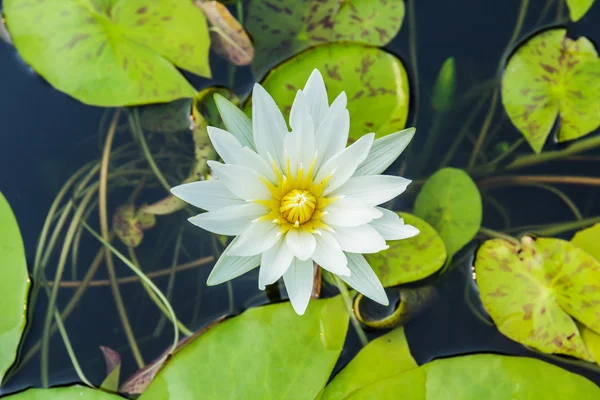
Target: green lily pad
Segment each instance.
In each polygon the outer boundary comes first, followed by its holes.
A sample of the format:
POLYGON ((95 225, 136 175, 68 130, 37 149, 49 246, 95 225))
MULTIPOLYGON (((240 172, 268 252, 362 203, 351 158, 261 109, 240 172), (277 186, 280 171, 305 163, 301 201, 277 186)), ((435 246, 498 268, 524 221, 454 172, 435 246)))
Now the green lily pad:
MULTIPOLYGON (((315 68, 320 70, 324 78, 330 104, 342 91, 346 92, 350 117, 350 141, 356 140, 366 133, 374 132, 378 138, 399 131, 405 127, 409 105, 409 83, 405 69, 401 61, 393 55, 378 48, 357 44, 334 44, 319 45, 302 53, 272 70, 262 84, 275 100, 287 119, 297 90, 303 88, 309 76, 315 68)), ((251 109, 250 104, 246 104, 245 112, 250 113, 251 109)))
POLYGON ((593 256, 596 260, 600 261, 600 223, 593 226, 577 232, 571 240, 571 243, 577 247, 585 251, 589 254, 593 256))
POLYGON ((439 270, 444 264, 447 258, 447 254, 444 242, 432 226, 414 215, 399 212, 400 217, 404 219, 405 223, 416 227, 421 232, 412 238, 388 242, 389 249, 378 253, 364 255, 379 278, 384 287, 394 286, 423 279, 439 270))
POLYGON ((570 13, 571 20, 575 22, 582 18, 593 4, 595 0, 567 0, 566 2, 569 9, 570 13))
POLYGON ((6 397, 6 399, 15 400, 83 400, 122 400, 123 398, 117 395, 108 393, 100 390, 78 385, 73 386, 48 389, 29 389, 20 393, 6 397))
POLYGON ((482 219, 482 204, 481 197, 476 185, 468 175, 462 170, 453 168, 445 168, 438 171, 427 180, 416 199, 414 209, 414 214, 432 225, 444 241, 449 258, 451 257, 463 247, 470 242, 477 233, 480 227, 482 219))
POLYGON ((573 318, 600 333, 600 321, 597 316, 600 312, 600 263, 590 255, 568 242, 558 239, 542 238, 534 239, 524 235, 519 246, 501 239, 486 241, 478 251, 475 263, 475 270, 481 299, 485 308, 503 334, 516 341, 535 348, 543 352, 565 354, 593 362, 593 359, 583 341, 573 318))
POLYGON ((600 389, 595 384, 583 377, 537 359, 486 354, 479 354, 436 360, 420 367, 374 383, 346 398, 354 400, 367 399, 437 400, 537 400, 541 399, 564 400, 591 400, 600 398, 600 389))
POLYGON ((140 400, 159 399, 163 400, 198 399, 261 399, 265 398, 282 399, 313 399, 325 385, 342 349, 348 325, 348 316, 341 297, 311 301, 305 315, 299 317, 287 302, 249 309, 239 316, 226 321, 215 327, 179 351, 157 375, 142 396, 140 400))
POLYGON ((596 363, 600 365, 600 335, 584 325, 580 325, 579 328, 582 338, 590 354, 596 363))
POLYGON ((403 327, 399 327, 384 335, 368 343, 342 371, 325 388, 318 400, 332 400, 343 399, 360 388, 375 382, 418 367, 410 352, 403 327))
POLYGON ((189 1, 156 0, 152 2, 141 0, 115 1, 75 0, 28 1, 16 0, 6 0, 3 5, 8 28, 15 46, 24 60, 56 88, 87 104, 110 107, 117 106, 166 102, 185 97, 193 97, 196 91, 178 71, 178 67, 206 77, 211 77, 208 55, 210 42, 206 21, 202 12, 189 1))
POLYGON ((17 221, 7 201, 0 192, 0 294, 0 309, 2 313, 0 320, 0 384, 4 377, 5 373, 14 362, 23 330, 26 324, 26 311, 27 297, 30 285, 24 248, 17 221))
POLYGON ((456 72, 455 61, 453 57, 449 57, 443 64, 436 80, 433 91, 431 103, 433 109, 438 112, 443 113, 449 111, 452 106, 456 89, 456 72))
POLYGON ((153 227, 156 222, 155 215, 147 213, 142 210, 136 210, 134 206, 129 204, 118 207, 113 216, 113 227, 120 240, 126 245, 135 248, 142 242, 144 231, 153 227))
POLYGON ((183 98, 167 103, 147 105, 138 107, 140 123, 144 131, 164 133, 174 133, 189 130, 191 125, 191 116, 192 98, 183 98))
POLYGON ((595 130, 600 124, 600 82, 597 78, 600 74, 600 61, 593 44, 583 36, 576 41, 566 37, 566 29, 553 29, 537 34, 518 49, 508 62, 502 81, 502 100, 507 113, 513 123, 525 137, 535 152, 539 154, 550 133, 557 117, 561 120, 557 136, 559 142, 571 140, 581 137, 595 130))
POLYGON ((282 61, 312 46, 329 42, 348 41, 377 46, 385 46, 396 36, 402 24, 405 12, 404 0, 307 0, 303 1, 291 0, 280 0, 276 2, 269 0, 253 0, 249 5, 247 23, 247 29, 254 39, 256 55, 253 64, 253 69, 256 76, 261 76, 267 70, 282 61))

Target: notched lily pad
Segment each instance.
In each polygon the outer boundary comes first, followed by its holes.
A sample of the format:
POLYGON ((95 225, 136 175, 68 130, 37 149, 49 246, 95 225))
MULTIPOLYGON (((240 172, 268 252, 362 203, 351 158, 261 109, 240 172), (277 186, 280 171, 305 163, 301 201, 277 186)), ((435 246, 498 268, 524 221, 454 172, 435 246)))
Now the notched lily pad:
MULTIPOLYGON (((297 90, 303 88, 311 72, 316 68, 320 70, 326 85, 330 104, 342 91, 346 92, 350 117, 350 141, 356 140, 366 133, 374 132, 379 137, 399 131, 405 127, 409 106, 409 84, 405 68, 397 57, 378 48, 357 44, 338 44, 334 43, 319 46, 308 50, 285 62, 271 71, 262 84, 275 100, 287 118, 297 90)), ((246 103, 245 111, 250 114, 251 106, 246 103)))
POLYGON ((144 235, 144 231, 153 227, 156 221, 155 216, 146 212, 141 209, 136 211, 135 207, 131 204, 118 207, 113 216, 113 226, 117 235, 124 244, 131 247, 137 247, 142 241, 144 235))
POLYGON ((579 330, 573 318, 588 326, 596 332, 600 332, 600 264, 590 255, 568 242, 559 239, 541 238, 536 239, 524 235, 519 246, 501 239, 486 241, 478 251, 475 263, 477 281, 483 305, 502 333, 515 341, 535 348, 543 352, 564 354, 590 361, 594 361, 583 341, 579 330))
POLYGON ((505 110, 513 123, 525 137, 535 152, 539 154, 549 135, 557 117, 559 117, 559 127, 557 138, 559 142, 571 140, 581 137, 595 130, 600 124, 600 61, 594 45, 583 36, 576 41, 566 37, 566 29, 553 29, 535 35, 517 50, 508 62, 502 81, 502 98, 505 110))
POLYGON ((165 102, 194 95, 195 91, 176 68, 181 68, 206 77, 211 77, 208 55, 210 43, 206 21, 202 12, 189 1, 156 0, 150 3, 144 0, 112 1, 72 0, 38 1, 24 0, 6 0, 3 5, 8 28, 15 46, 24 60, 56 88, 87 104, 107 107, 165 102))
POLYGON ((445 243, 448 256, 451 257, 474 238, 480 227, 482 219, 482 204, 481 197, 476 185, 468 175, 462 170, 453 168, 445 168, 438 171, 427 180, 416 199, 414 209, 415 215, 423 219, 433 226, 445 243))
POLYGON ((247 28, 255 40, 256 57, 253 64, 253 70, 257 76, 261 76, 269 68, 311 46, 328 42, 345 41, 361 43, 376 46, 385 46, 396 36, 402 24, 405 12, 404 0, 303 0, 280 0, 275 2, 270 0, 253 0, 250 4, 248 12, 247 28))
POLYGON ((414 226, 421 232, 417 235, 408 239, 387 242, 389 249, 378 253, 365 255, 367 260, 379 278, 384 287, 394 286, 423 279, 439 270, 445 263, 447 256, 446 248, 442 239, 431 225, 414 215, 398 212, 406 224, 414 226))
POLYGON ((587 12, 594 2, 594 0, 566 0, 567 5, 569 9, 570 13, 571 20, 575 22, 581 19, 587 12))

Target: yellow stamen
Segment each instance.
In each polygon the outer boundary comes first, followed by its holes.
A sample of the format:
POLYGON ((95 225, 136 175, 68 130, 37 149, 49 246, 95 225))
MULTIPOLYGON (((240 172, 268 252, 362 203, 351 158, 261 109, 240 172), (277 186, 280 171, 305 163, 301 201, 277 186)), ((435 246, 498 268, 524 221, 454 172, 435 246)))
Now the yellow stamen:
POLYGON ((297 225, 302 224, 310 220, 315 210, 316 206, 317 200, 313 194, 306 190, 296 189, 292 189, 282 198, 279 210, 283 218, 292 224, 297 225))

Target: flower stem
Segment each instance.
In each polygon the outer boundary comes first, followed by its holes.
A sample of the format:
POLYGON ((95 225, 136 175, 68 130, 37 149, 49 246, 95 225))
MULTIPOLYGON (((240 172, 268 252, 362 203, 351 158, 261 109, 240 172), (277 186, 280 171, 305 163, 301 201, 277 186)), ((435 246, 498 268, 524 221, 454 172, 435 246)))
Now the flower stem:
POLYGON ((482 188, 500 187, 517 184, 534 183, 544 183, 567 184, 583 185, 596 186, 600 186, 600 178, 593 177, 571 176, 538 175, 537 175, 525 175, 521 176, 497 176, 484 179, 478 182, 477 185, 482 188))
POLYGON ((415 91, 417 100, 414 105, 413 111, 412 122, 411 126, 416 126, 418 119, 419 107, 418 94, 420 93, 419 86, 419 72, 418 67, 417 44, 417 32, 415 10, 415 0, 408 0, 408 15, 409 41, 409 51, 411 63, 412 75, 412 81, 415 91))
POLYGON ((501 239, 508 241, 514 244, 518 245, 520 244, 518 240, 511 236, 504 233, 493 230, 488 228, 482 227, 480 227, 479 232, 484 235, 489 237, 501 239))
POLYGON ((340 291, 343 300, 350 318, 350 320, 363 347, 367 345, 369 341, 366 335, 354 313, 353 310, 351 297, 345 283, 336 275, 331 274, 334 278, 339 291, 340 291))

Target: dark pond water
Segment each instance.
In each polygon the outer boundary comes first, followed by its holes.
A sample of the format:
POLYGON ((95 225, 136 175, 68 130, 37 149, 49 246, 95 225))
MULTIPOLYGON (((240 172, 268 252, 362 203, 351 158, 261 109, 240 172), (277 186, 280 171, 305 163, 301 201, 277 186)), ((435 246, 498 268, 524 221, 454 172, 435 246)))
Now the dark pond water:
MULTIPOLYGON (((82 165, 101 156, 103 137, 98 134, 99 126, 106 126, 104 109, 86 106, 55 90, 27 66, 11 46, 0 41, 0 189, 12 206, 19 222, 30 263, 48 210, 61 185, 82 165)), ((459 94, 493 77, 514 27, 521 2, 516 0, 496 2, 475 0, 437 1, 416 1, 418 63, 420 94, 413 97, 410 121, 415 117, 415 106, 419 103, 417 134, 411 148, 415 156, 426 141, 433 116, 428 103, 440 65, 452 55, 457 61, 459 94)), ((430 278, 442 294, 440 301, 406 325, 407 335, 413 354, 419 363, 446 356, 478 352, 532 355, 528 350, 504 337, 497 330, 478 319, 464 301, 465 290, 471 291, 473 302, 479 308, 471 276, 470 264, 478 243, 473 243, 456 256, 451 271, 443 276, 430 278)), ((118 318, 110 286, 89 287, 66 322, 76 355, 88 377, 97 385, 105 377, 105 366, 99 345, 117 349, 123 358, 122 377, 127 377, 137 369, 118 318)), ((264 304, 270 300, 256 288, 256 273, 247 274, 233 283, 233 304, 229 297, 226 285, 206 288, 205 283, 212 264, 176 273, 171 301, 180 319, 193 330, 197 330, 224 313, 241 311, 250 306, 264 304)), ((168 268, 172 261, 172 249, 183 225, 181 264, 213 253, 213 246, 209 235, 187 225, 182 212, 149 232, 138 252, 141 264, 146 272, 168 268)), ((160 315, 138 282, 122 284, 121 290, 140 349, 147 363, 155 358, 172 342, 171 331, 168 323, 158 330, 160 315)), ((512 188, 489 192, 507 208, 514 226, 570 221, 573 217, 559 199, 532 188, 512 188)), ((41 337, 47 302, 43 294, 35 302, 16 368, 0 394, 12 393, 28 386, 41 386, 39 353, 30 353, 41 337), (24 362, 26 354, 34 355, 24 362)), ((75 382, 77 378, 59 335, 53 335, 50 348, 50 384, 55 385, 75 382)), ((472 104, 446 116, 430 170, 434 170, 471 110, 472 104)), ((556 2, 543 14, 547 1, 530 1, 520 40, 537 30, 557 23, 556 2)), ((528 173, 600 176, 600 170, 595 163, 578 160, 551 164, 522 171, 528 173)), ((578 24, 571 24, 564 18, 559 22, 567 25, 571 36, 585 35, 593 41, 600 39, 600 7, 596 6, 578 24)), ((589 187, 569 186, 563 188, 581 208, 586 216, 600 215, 600 206, 596 200, 597 190, 589 187)), ((91 239, 82 241, 77 272, 67 269, 64 280, 82 279, 98 248, 97 243, 91 239)), ((403 28, 387 49, 404 60, 411 78, 408 23, 406 19, 403 28)), ((520 137, 500 108, 492 124, 498 127, 496 141, 512 143, 520 137)), ((212 65, 215 78, 211 82, 189 75, 191 81, 198 89, 214 84, 227 85, 227 65, 215 58, 212 65)), ((234 90, 239 94, 246 95, 254 81, 247 67, 237 71, 234 90)), ((350 329, 346 347, 338 364, 340 369, 360 348, 354 332, 350 329)), ((492 228, 502 228, 502 217, 486 202, 483 225, 492 228)), ((464 168, 472 146, 466 140, 452 164, 464 168)), ((564 367, 585 375, 600 385, 600 373, 561 362, 564 367)), ((64 287, 59 291, 58 306, 64 308, 76 288, 64 287)), ((56 255, 49 260, 46 276, 50 281, 55 271, 56 255)), ((411 195, 404 195, 398 205, 408 211, 412 205, 411 195)), ((154 280, 162 290, 167 291, 169 276, 154 280)), ((161 193, 149 191, 141 201, 156 201, 161 193)), ((130 271, 124 265, 117 265, 118 276, 130 276, 130 271)), ((108 207, 115 208, 119 196, 126 199, 127 193, 116 193, 108 207)), ((106 271, 101 267, 94 280, 107 280, 106 271)), ((412 179, 424 178, 412 175, 410 162, 404 175, 412 179)), ((97 214, 91 214, 90 221, 97 226, 97 214)), ((480 127, 484 114, 475 121, 474 127, 480 127)), ((120 135, 119 141, 129 141, 129 135, 120 135)), ((562 237, 569 239, 573 233, 565 232, 562 237)))

